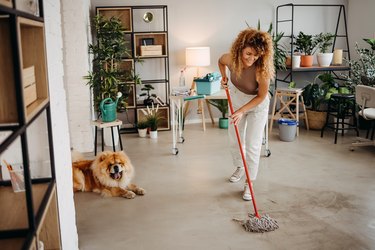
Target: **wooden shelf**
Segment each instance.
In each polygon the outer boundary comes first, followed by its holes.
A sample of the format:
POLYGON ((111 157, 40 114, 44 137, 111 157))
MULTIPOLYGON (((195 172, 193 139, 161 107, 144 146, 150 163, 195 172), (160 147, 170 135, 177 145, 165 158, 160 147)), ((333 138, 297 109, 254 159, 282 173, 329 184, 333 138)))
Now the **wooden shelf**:
MULTIPOLYGON (((25 192, 14 193, 11 186, 7 187, 2 186, 0 189, 0 230, 26 229, 28 226, 27 210, 26 203, 25 192)), ((60 245, 59 228, 58 223, 57 206, 55 186, 54 185, 52 195, 48 198, 47 207, 48 209, 44 212, 39 226, 37 230, 38 239, 44 242, 45 249, 58 249, 60 245)), ((33 184, 32 187, 34 214, 36 215, 40 208, 43 199, 47 191, 49 183, 44 184, 33 184)), ((0 239, 0 245, 6 249, 22 249, 14 246, 21 246, 25 243, 26 236, 24 237, 9 239, 0 239), (10 248, 6 248, 9 244, 10 248)))
POLYGON ((167 34, 166 32, 163 32, 159 33, 138 33, 134 34, 134 40, 133 45, 134 43, 134 49, 135 57, 145 58, 150 57, 164 57, 168 56, 166 51, 167 45, 167 34), (143 39, 153 39, 153 45, 161 45, 162 49, 162 54, 157 56, 153 55, 154 56, 142 56, 141 53, 141 47, 143 39))
POLYGON ((346 66, 337 66, 321 67, 317 65, 314 65, 310 67, 305 67, 293 68, 293 69, 289 67, 288 66, 287 70, 291 70, 295 72, 309 72, 326 71, 345 71, 350 70, 350 67, 346 66))
MULTIPOLYGON (((170 120, 169 114, 170 114, 168 106, 159 106, 158 112, 163 119, 161 120, 159 125, 158 126, 158 130, 169 130, 170 128, 169 118, 170 120)), ((145 119, 145 114, 140 110, 143 109, 147 112, 147 108, 145 107, 143 108, 137 108, 137 119, 138 121, 144 119, 145 119)))
POLYGON ((0 0, 0 5, 1 5, 11 8, 13 7, 12 0, 0 0))
MULTIPOLYGON (((42 109, 45 104, 49 102, 48 90, 45 47, 44 30, 44 24, 40 22, 19 17, 17 18, 18 30, 19 41, 18 41, 20 50, 21 72, 25 72, 22 70, 32 66, 34 66, 35 71, 36 91, 36 100, 29 105, 24 107, 26 116, 26 121, 29 121, 38 111, 42 109)), ((24 93, 24 100, 25 98, 25 91, 24 93)))
POLYGON ((109 19, 112 17, 117 17, 121 22, 125 30, 125 32, 132 32, 132 13, 130 8, 116 7, 112 8, 104 7, 101 7, 97 8, 97 14, 99 14, 109 19))
POLYGON ((1 102, 0 109, 0 124, 13 124, 18 122, 18 116, 16 100, 15 84, 13 62, 13 52, 11 44, 10 17, 0 17, 0 32, 1 36, 0 51, 0 61, 2 66, 0 68, 0 98, 1 102))

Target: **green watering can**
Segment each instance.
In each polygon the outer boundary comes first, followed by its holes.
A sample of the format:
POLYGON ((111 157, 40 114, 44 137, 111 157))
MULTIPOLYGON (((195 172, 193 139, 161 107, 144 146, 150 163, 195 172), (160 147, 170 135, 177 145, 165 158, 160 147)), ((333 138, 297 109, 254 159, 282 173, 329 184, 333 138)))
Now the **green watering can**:
POLYGON ((102 100, 100 104, 100 108, 102 115, 102 121, 105 122, 111 122, 116 120, 117 118, 117 104, 119 99, 122 95, 121 91, 120 93, 119 91, 117 95, 116 101, 114 101, 110 98, 106 98, 102 100))

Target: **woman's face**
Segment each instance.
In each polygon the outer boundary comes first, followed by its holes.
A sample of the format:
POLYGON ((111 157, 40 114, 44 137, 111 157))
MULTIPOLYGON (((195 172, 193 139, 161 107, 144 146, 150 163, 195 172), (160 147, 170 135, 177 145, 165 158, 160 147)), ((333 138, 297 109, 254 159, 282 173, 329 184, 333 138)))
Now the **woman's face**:
POLYGON ((259 56, 256 52, 252 47, 247 47, 242 50, 242 60, 244 67, 249 67, 253 65, 255 61, 259 58, 259 56))

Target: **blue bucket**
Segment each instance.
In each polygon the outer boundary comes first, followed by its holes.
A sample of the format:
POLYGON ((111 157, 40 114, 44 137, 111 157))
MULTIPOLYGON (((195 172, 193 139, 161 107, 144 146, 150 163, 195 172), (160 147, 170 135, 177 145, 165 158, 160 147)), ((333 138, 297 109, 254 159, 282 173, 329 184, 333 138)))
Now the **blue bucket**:
POLYGON ((283 118, 278 120, 279 128, 279 136, 281 141, 283 141, 290 142, 295 140, 296 135, 296 131, 298 123, 296 120, 286 119, 283 118))

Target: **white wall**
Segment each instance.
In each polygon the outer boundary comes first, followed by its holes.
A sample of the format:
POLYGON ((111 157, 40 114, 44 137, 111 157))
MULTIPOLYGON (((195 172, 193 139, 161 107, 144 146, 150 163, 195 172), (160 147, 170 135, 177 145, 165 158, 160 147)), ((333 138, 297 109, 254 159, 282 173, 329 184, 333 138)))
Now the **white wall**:
POLYGON ((60 225, 62 245, 63 249, 78 249, 78 238, 75 217, 75 210, 73 196, 70 145, 66 104, 66 95, 64 87, 63 47, 61 23, 61 7, 59 1, 49 0, 44 1, 45 23, 46 43, 49 85, 50 99, 52 122, 56 177, 59 214, 60 218, 60 225))
MULTIPOLYGON (((185 66, 185 48, 191 46, 211 46, 211 66, 199 69, 202 75, 209 72, 218 71, 217 61, 221 54, 227 52, 239 31, 247 27, 246 22, 252 26, 256 26, 258 18, 261 22, 262 29, 267 29, 270 22, 275 22, 276 6, 292 2, 298 4, 311 4, 311 1, 304 0, 294 1, 286 0, 282 1, 266 0, 261 1, 253 0, 238 0, 234 1, 212 0, 199 1, 199 0, 182 1, 168 0, 162 1, 152 0, 130 0, 125 2, 120 0, 91 0, 93 10, 97 6, 112 6, 153 5, 162 4, 168 6, 169 32, 170 71, 171 87, 178 85, 178 79, 180 70, 185 66)), ((332 25, 336 24, 335 15, 328 15, 322 18, 321 13, 310 8, 306 8, 296 13, 297 21, 302 19, 298 17, 308 17, 295 24, 296 32, 300 29, 313 34, 326 30, 330 30, 332 25)), ((186 76, 186 83, 190 84, 196 73, 196 68, 188 68, 186 76)), ((329 4, 346 4, 348 0, 331 0, 329 4)), ((326 4, 325 0, 315 0, 312 4, 326 4)), ((188 117, 188 120, 199 121, 198 115, 188 117)), ((218 118, 218 112, 214 115, 218 118)))
POLYGON ((71 147, 78 151, 83 152, 93 151, 93 137, 91 121, 91 111, 92 105, 91 100, 91 92, 88 86, 86 85, 87 81, 83 79, 83 76, 88 75, 89 67, 88 45, 90 32, 89 19, 89 12, 90 0, 84 0, 78 1, 70 0, 62 1, 63 23, 64 61, 64 70, 65 74, 64 78, 65 86, 67 90, 67 105, 70 133, 71 147))
POLYGON ((355 43, 357 42, 360 47, 365 48, 369 48, 369 45, 363 41, 363 38, 375 38, 375 19, 374 15, 375 5, 375 0, 349 0, 348 7, 349 5, 348 18, 348 27, 350 36, 349 37, 350 46, 351 54, 351 58, 355 59, 359 57, 355 51, 355 43))

